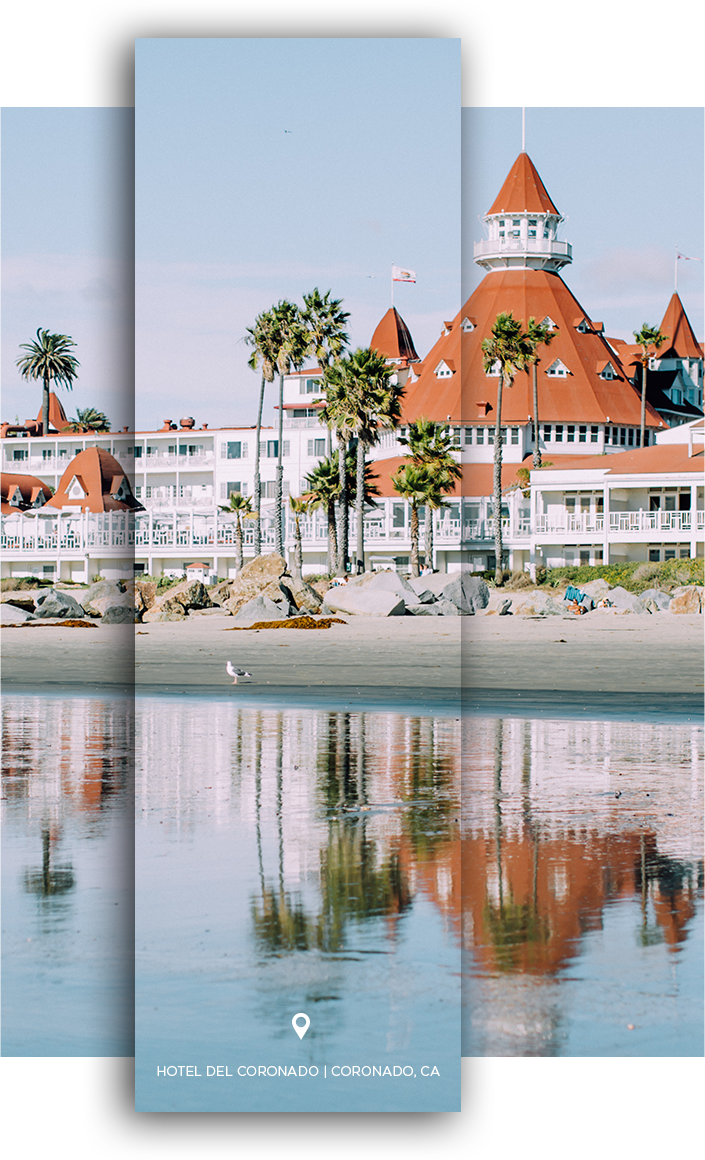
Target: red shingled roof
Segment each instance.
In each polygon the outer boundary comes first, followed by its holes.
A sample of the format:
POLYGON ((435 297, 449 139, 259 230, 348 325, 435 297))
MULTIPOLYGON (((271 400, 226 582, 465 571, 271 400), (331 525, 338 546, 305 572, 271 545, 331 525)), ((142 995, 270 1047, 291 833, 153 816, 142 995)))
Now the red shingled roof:
POLYGON ((662 358, 674 357, 685 358, 702 358, 702 351, 686 314, 681 300, 678 294, 674 293, 671 298, 660 326, 661 332, 668 335, 669 341, 663 346, 656 356, 662 358))
MULTIPOLYGON (((462 478, 455 482, 453 491, 447 494, 447 498, 460 497, 477 497, 491 495, 493 490, 493 463, 461 464, 462 478)), ((404 463, 409 462, 408 457, 392 457, 387 459, 371 461, 371 468, 377 477, 375 481, 382 497, 399 497, 393 487, 390 479, 404 463)), ((527 460, 525 464, 517 463, 502 464, 502 485, 505 490, 517 481, 517 470, 523 466, 531 466, 531 461, 527 460)))
POLYGON ((78 453, 64 472, 55 494, 46 506, 62 509, 73 508, 80 511, 98 512, 142 509, 132 495, 129 482, 122 466, 109 452, 92 446, 78 453), (68 494, 75 477, 80 485, 83 495, 71 498, 68 494))
POLYGON ((3 514, 11 514, 21 511, 42 507, 46 501, 52 497, 51 489, 39 479, 30 475, 3 472, 0 476, 0 509, 3 514), (15 503, 9 503, 14 497, 15 503))
POLYGON ((416 362, 420 360, 414 346, 410 331, 394 306, 389 308, 377 326, 370 342, 370 347, 389 359, 399 360, 407 362, 416 362))
POLYGON ((488 215, 503 213, 540 212, 561 216, 551 199, 536 169, 527 153, 522 152, 513 165, 498 195, 490 209, 488 215))
MULTIPOLYGON (((498 379, 485 374, 481 343, 490 333, 498 313, 509 312, 526 325, 532 315, 539 323, 548 315, 558 328, 549 347, 541 348, 538 369, 539 421, 547 423, 605 423, 638 426, 640 422, 640 393, 628 380, 623 364, 601 335, 592 331, 581 333, 572 323, 577 316, 589 318, 559 275, 541 270, 512 269, 489 272, 465 306, 464 313, 472 313, 477 319, 476 330, 463 336, 462 359, 462 408, 464 422, 476 422, 480 417, 478 403, 489 400, 492 408, 485 419, 493 422, 498 379), (596 366, 610 361, 619 378, 608 380, 601 379, 596 366), (546 372, 559 359, 570 372, 564 377, 547 376, 546 372)), ((502 418, 508 423, 525 423, 533 410, 530 372, 519 372, 511 389, 504 390, 502 418)), ((655 410, 647 404, 646 423, 650 429, 664 425, 655 410)), ((439 349, 437 359, 446 353, 439 349)))
POLYGON ((541 468, 542 473, 554 471, 602 469, 611 476, 645 473, 657 475, 686 472, 703 475, 704 453, 702 447, 693 450, 693 454, 689 456, 687 443, 658 443, 648 447, 602 456, 570 457, 565 464, 562 457, 556 457, 551 468, 541 468))

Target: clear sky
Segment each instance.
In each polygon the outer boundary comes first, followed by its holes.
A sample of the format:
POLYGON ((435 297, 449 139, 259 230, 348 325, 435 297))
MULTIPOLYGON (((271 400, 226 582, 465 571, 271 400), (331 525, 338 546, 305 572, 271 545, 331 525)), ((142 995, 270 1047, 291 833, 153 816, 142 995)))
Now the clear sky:
MULTIPOLYGON (((673 291, 675 249, 702 261, 678 261, 678 291, 698 338, 703 339, 703 225, 703 108, 557 108, 526 109, 526 150, 536 166, 553 201, 565 219, 559 236, 573 244, 573 261, 561 275, 589 315, 605 324, 606 334, 630 340, 643 323, 659 324, 673 291)), ((473 261, 473 243, 486 236, 481 219, 490 207, 521 148, 521 109, 463 109, 463 298, 469 295, 485 274, 473 261)))
POLYGON ((390 305, 392 263, 416 270, 417 284, 395 284, 395 303, 422 351, 436 339, 443 319, 460 306, 460 41, 449 39, 138 39, 136 59, 136 133, 137 397, 138 423, 152 424, 187 414, 211 424, 254 423, 259 379, 247 366, 248 349, 241 341, 256 315, 285 297, 301 303, 302 294, 316 287, 344 300, 353 345, 367 346, 377 323, 390 305))
POLYGON ((73 416, 77 407, 94 406, 108 414, 114 428, 133 423, 133 256, 134 220, 132 194, 134 113, 127 108, 4 108, 0 125, 2 172, 2 419, 37 417, 41 403, 41 385, 25 383, 15 364, 21 343, 33 340, 39 327, 73 336, 81 367, 73 391, 58 390, 67 414, 73 416))

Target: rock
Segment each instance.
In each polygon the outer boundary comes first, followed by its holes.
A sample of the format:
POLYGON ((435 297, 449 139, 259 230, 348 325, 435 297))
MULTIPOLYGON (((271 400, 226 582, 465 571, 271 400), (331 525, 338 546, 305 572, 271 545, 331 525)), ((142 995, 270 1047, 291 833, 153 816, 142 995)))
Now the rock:
MULTIPOLYGON (((283 594, 279 584, 280 579, 287 574, 286 560, 276 554, 265 556, 258 556, 246 564, 235 579, 215 586, 217 601, 235 615, 244 605, 257 596, 262 595, 271 599, 277 594, 280 599, 283 594), (224 583, 229 584, 229 594, 225 596, 224 583)), ((215 590, 211 589, 211 597, 215 590)))
POLYGON ((674 614, 696 614, 702 612, 702 598, 701 593, 697 586, 692 585, 684 588, 674 590, 669 607, 669 611, 674 614))
POLYGON ((120 604, 124 602, 125 588, 118 582, 103 580, 94 583, 81 592, 82 605, 86 611, 98 611, 102 615, 104 611, 111 603, 120 604), (99 601, 103 603, 101 608, 95 604, 99 601))
POLYGON ((166 605, 156 606, 152 608, 142 615, 142 621, 144 623, 183 621, 186 617, 186 612, 182 604, 176 601, 170 606, 166 605))
POLYGON ((512 615, 529 616, 567 615, 568 607, 566 603, 543 591, 534 590, 527 593, 518 594, 512 599, 511 609, 512 615))
POLYGON ((5 625, 23 623, 30 618, 30 612, 26 610, 8 602, 3 602, 0 605, 0 624, 5 625))
POLYGON ((51 588, 41 592, 36 599, 34 619, 56 618, 65 619, 76 619, 85 617, 84 608, 67 592, 51 588))
POLYGON ((646 606, 649 601, 655 606, 651 610, 653 613, 654 609, 658 611, 668 611, 671 600, 671 595, 660 590, 651 588, 641 593, 639 598, 646 606))
POLYGON ((114 605, 109 606, 102 617, 102 623, 107 624, 138 623, 141 615, 137 613, 132 603, 126 603, 128 604, 114 605))
POLYGON ((640 614, 649 614, 639 597, 620 586, 611 589, 607 598, 611 601, 614 608, 619 612, 628 612, 640 614))
POLYGON ((171 606, 175 603, 179 604, 186 610, 193 608, 202 608, 210 606, 210 600, 206 588, 200 580, 185 580, 166 590, 163 595, 157 597, 151 610, 162 609, 167 605, 171 606))
POLYGON ((285 595, 294 606, 295 611, 317 612, 322 603, 322 598, 317 591, 303 579, 299 579, 287 575, 279 580, 280 587, 285 595))
POLYGON ((280 604, 276 603, 265 596, 260 595, 253 598, 243 605, 233 618, 238 622, 249 622, 287 619, 288 610, 284 610, 280 604))
POLYGON ((469 574, 460 572, 442 590, 440 595, 442 599, 452 601, 457 607, 462 615, 473 615, 475 611, 475 600, 477 600, 479 609, 486 607, 489 599, 489 589, 485 581, 469 574))
POLYGON ((94 612, 104 617, 109 609, 115 607, 128 607, 134 612, 135 606, 134 601, 134 597, 127 593, 117 592, 94 599, 86 609, 89 614, 94 612))
POLYGON ((3 593, 0 599, 1 604, 7 604, 23 610, 29 613, 33 613, 35 608, 35 596, 29 593, 25 594, 19 591, 11 591, 7 593, 3 593))
POLYGON ((612 588, 607 581, 602 578, 598 578, 585 584, 576 584, 580 591, 587 594, 596 604, 601 600, 608 596, 612 588))
POLYGON ((502 601, 498 610, 498 615, 502 616, 511 615, 511 609, 512 603, 511 599, 506 599, 502 601))
POLYGON ((189 619, 192 617, 207 617, 211 616, 220 617, 230 617, 231 613, 223 607, 218 606, 204 609, 194 609, 188 612, 189 619))
POLYGON ((136 608, 138 605, 138 594, 142 601, 145 611, 152 608, 157 598, 157 590, 158 586, 156 581, 144 581, 136 579, 134 582, 134 586, 136 594, 136 608))
MULTIPOLYGON (((440 604, 444 603, 434 600, 433 603, 421 604, 422 603, 406 605, 406 613, 415 616, 441 616, 444 614, 440 604)), ((456 613, 458 612, 454 604, 453 607, 456 613)))
MULTIPOLYGON (((453 601, 444 599, 436 601, 435 607, 439 608, 441 616, 453 616, 468 615, 468 613, 463 613, 453 601)), ((474 611, 469 614, 474 616, 474 611)))
POLYGON ((231 587, 234 582, 228 579, 220 582, 209 589, 209 595, 212 603, 221 606, 231 597, 231 587))
POLYGON ((403 616, 406 608, 404 599, 395 592, 350 588, 346 586, 339 586, 328 590, 325 602, 330 611, 347 613, 351 615, 360 615, 385 617, 394 616, 403 616))

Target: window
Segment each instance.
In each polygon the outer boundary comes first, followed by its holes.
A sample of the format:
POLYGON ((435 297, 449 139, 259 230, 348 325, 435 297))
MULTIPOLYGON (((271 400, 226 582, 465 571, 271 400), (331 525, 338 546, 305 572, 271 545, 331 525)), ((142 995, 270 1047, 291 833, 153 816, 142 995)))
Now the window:
POLYGON ((676 551, 675 547, 671 548, 664 548, 664 560, 676 559, 676 551))
POLYGON ((546 375, 550 377, 566 377, 568 373, 568 368, 560 359, 556 359, 546 370, 546 375))
POLYGON ((269 440, 260 442, 260 453, 261 457, 278 458, 278 440, 269 440))
POLYGON ((620 428, 620 444, 624 447, 626 444, 626 428, 620 428))
POLYGON ((649 496, 649 505, 650 511, 659 511, 661 507, 661 496, 658 494, 654 494, 649 496))
POLYGON ((520 227, 521 221, 520 223, 520 219, 512 219, 512 226, 515 227, 520 227))
POLYGON ((311 456, 321 457, 325 455, 325 439, 314 439, 312 440, 308 440, 308 455, 311 456))
POLYGON ((504 227, 505 225, 505 221, 506 220, 503 219, 499 220, 499 225, 500 227, 504 227))
POLYGON ((572 443, 575 441, 575 426, 569 425, 567 428, 567 442, 572 443))
POLYGON ((596 426, 591 426, 590 431, 590 443, 597 443, 599 436, 599 428, 596 426))
POLYGON ((590 565, 590 548, 580 548, 580 565, 590 565))
POLYGON ((511 428, 511 445, 519 445, 519 428, 511 428))
POLYGON ((579 426, 579 437, 578 441, 581 443, 587 443, 587 426, 579 426))
POLYGON ((404 528, 405 524, 405 503, 394 503, 392 506, 392 524, 393 528, 404 528))
POLYGON ((604 514, 604 495, 598 495, 595 500, 595 510, 597 515, 601 515, 604 514))
POLYGON ((680 492, 678 499, 678 509, 681 511, 691 511, 691 496, 689 492, 680 492))
POLYGON ((529 219, 527 224, 531 227, 536 227, 537 225, 537 219, 529 219))
POLYGON ((142 446, 136 446, 132 449, 128 448, 128 454, 132 453, 135 458, 142 458, 143 450, 142 446))
POLYGON ((140 485, 136 485, 134 490, 135 498, 140 499, 142 494, 142 488, 140 485))
POLYGON ((628 430, 628 445, 633 447, 634 441, 634 429, 630 427, 628 430))
POLYGON ((665 498, 664 509, 667 511, 676 511, 676 494, 666 494, 665 498))
POLYGON ((591 502, 591 497, 588 495, 581 495, 580 500, 580 508, 581 514, 589 514, 590 510, 591 502))
POLYGON ((145 497, 147 498, 151 498, 152 496, 152 487, 150 486, 146 486, 145 489, 145 497))
POLYGON ((567 512, 571 515, 575 515, 576 499, 574 496, 566 496, 565 503, 567 512))
POLYGON ((288 457, 290 454, 290 441, 284 440, 282 443, 282 457, 288 457))
POLYGON ((42 449, 42 457, 44 461, 49 460, 53 458, 53 451, 50 449, 42 449))
POLYGON ((680 559, 690 559, 690 548, 686 546, 681 546, 679 550, 679 555, 680 559))
POLYGON ((536 230, 534 229, 529 229, 528 232, 528 237, 531 238, 535 238, 536 236, 536 230))
POLYGON ((485 429, 482 427, 478 427, 476 431, 476 445, 483 445, 485 441, 485 429))
POLYGON ((661 554, 660 552, 660 548, 650 548, 648 554, 650 562, 659 562, 661 554))
POLYGON ((555 424, 555 442, 563 442, 563 425, 555 424))
POLYGON ((550 441, 552 437, 552 424, 543 424, 543 435, 544 441, 550 441))
POLYGON ((471 445, 473 441, 473 428, 465 428, 465 445, 471 445))
POLYGON ((26 460, 28 457, 28 452, 26 448, 14 448, 12 456, 13 461, 17 462, 26 460))
POLYGON ((604 555, 602 548, 596 548, 595 551, 595 557, 594 555, 596 565, 603 563, 604 555))
POLYGON ((460 448, 461 444, 461 438, 462 430, 460 427, 452 428, 452 442, 451 446, 454 448, 460 448))
POLYGON ((261 494, 263 498, 272 499, 276 497, 276 481, 263 481, 261 486, 262 490, 261 494))
POLYGON ((307 394, 322 393, 323 387, 321 378, 302 378, 300 381, 300 385, 299 390, 300 394, 307 394))
POLYGON ((226 444, 221 445, 221 457, 225 452, 225 457, 228 459, 238 459, 242 457, 242 446, 241 442, 229 442, 226 444))

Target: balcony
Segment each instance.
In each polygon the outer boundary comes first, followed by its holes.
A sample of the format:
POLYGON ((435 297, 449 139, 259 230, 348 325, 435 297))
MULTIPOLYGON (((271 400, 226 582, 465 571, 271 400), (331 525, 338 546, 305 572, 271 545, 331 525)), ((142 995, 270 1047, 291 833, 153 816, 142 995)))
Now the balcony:
MULTIPOLYGON (((694 526, 699 533, 705 530, 705 512, 700 510, 695 513, 690 511, 646 511, 642 509, 633 511, 609 512, 608 533, 610 537, 621 536, 652 538, 656 534, 690 534, 694 526), (695 526, 692 520, 695 514, 695 526)), ((540 515, 536 522, 536 535, 605 535, 605 518, 602 514, 586 513, 575 514, 566 511, 540 515)))
POLYGON ((568 242, 541 238, 534 239, 506 237, 494 239, 486 239, 474 244, 474 257, 476 261, 484 257, 505 256, 509 258, 525 254, 548 258, 561 258, 568 262, 572 261, 572 247, 568 242))
POLYGON ((215 462, 215 456, 213 452, 205 452, 198 455, 180 455, 158 454, 149 455, 135 459, 135 469, 138 473, 144 470, 155 471, 173 470, 177 468, 181 471, 194 470, 209 466, 213 466, 215 462))

